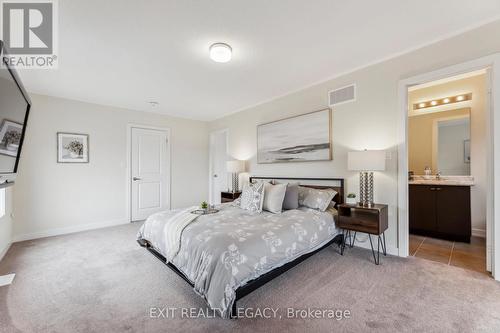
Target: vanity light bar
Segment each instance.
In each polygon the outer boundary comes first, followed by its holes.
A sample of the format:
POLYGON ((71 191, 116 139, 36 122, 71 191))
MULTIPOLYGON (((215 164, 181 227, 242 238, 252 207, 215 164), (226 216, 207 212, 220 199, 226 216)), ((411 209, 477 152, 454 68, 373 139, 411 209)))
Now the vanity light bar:
POLYGON ((439 106, 450 104, 467 101, 472 100, 472 93, 467 93, 469 94, 464 94, 448 97, 421 102, 413 104, 413 109, 416 110, 422 109, 439 106))

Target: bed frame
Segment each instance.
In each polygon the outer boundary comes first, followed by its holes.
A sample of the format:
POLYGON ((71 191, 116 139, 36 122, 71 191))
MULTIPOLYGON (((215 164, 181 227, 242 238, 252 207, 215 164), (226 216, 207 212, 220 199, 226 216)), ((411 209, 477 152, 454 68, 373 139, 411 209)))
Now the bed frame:
MULTIPOLYGON (((333 244, 337 244, 341 250, 343 242, 343 234, 339 234, 320 248, 305 254, 299 257, 294 260, 272 270, 248 282, 236 290, 236 297, 232 307, 231 315, 232 319, 237 317, 237 301, 290 269, 321 250, 333 244)), ((277 177, 254 177, 250 177, 250 182, 261 180, 283 182, 287 181, 298 182, 301 186, 321 189, 332 188, 339 193, 333 198, 336 206, 344 202, 344 179, 340 178, 299 178, 277 177), (334 185, 319 185, 318 182, 323 182, 334 183, 334 185)), ((141 239, 137 241, 139 245, 145 248, 187 282, 190 286, 194 287, 194 285, 176 266, 171 263, 167 262, 165 257, 154 249, 148 241, 141 239)), ((343 254, 343 250, 338 253, 343 254)))

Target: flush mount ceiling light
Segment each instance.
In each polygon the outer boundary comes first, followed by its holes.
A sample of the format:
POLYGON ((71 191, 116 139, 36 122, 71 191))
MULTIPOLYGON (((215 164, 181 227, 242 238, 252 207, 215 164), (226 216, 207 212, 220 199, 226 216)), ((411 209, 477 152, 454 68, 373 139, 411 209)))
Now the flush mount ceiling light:
POLYGON ((213 61, 221 63, 225 63, 230 61, 232 57, 232 49, 228 44, 222 43, 215 43, 210 46, 209 51, 210 57, 213 61))
POLYGON ((148 104, 149 104, 151 108, 157 108, 159 106, 159 102, 155 101, 149 101, 148 104))
POLYGON ((469 94, 465 94, 448 97, 444 98, 421 102, 413 104, 413 109, 416 110, 428 108, 435 107, 447 104, 451 104, 455 103, 468 101, 472 99, 472 93, 467 93, 469 94))

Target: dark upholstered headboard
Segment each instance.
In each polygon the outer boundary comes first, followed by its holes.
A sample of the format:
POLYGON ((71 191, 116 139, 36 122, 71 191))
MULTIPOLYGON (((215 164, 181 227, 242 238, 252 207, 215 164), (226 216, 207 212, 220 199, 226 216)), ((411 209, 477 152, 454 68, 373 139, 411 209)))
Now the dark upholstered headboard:
POLYGON ((282 177, 269 177, 251 176, 249 179, 251 183, 261 180, 267 181, 271 181, 271 183, 285 183, 283 182, 297 183, 301 186, 320 189, 332 188, 338 193, 332 200, 338 205, 344 203, 345 198, 344 179, 342 178, 304 178, 282 177))

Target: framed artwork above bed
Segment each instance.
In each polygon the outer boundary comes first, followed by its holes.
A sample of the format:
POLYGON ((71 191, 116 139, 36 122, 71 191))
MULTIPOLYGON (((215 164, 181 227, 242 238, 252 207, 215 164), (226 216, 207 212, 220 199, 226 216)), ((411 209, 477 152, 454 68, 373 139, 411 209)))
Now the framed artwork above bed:
POLYGON ((257 130, 257 160, 259 164, 268 163, 297 162, 312 161, 323 161, 332 159, 331 128, 331 109, 325 109, 264 124, 258 125, 257 130))

